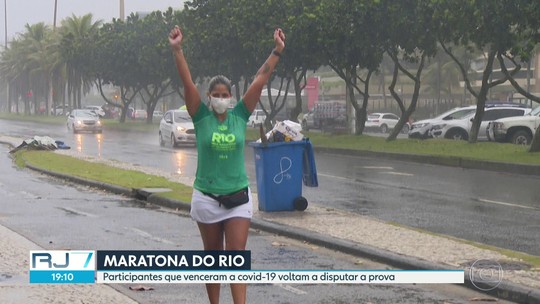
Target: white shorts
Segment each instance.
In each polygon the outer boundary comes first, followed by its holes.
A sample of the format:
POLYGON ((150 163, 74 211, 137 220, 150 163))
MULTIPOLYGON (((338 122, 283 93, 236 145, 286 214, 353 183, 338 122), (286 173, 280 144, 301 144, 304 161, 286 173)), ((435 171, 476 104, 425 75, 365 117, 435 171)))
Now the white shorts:
POLYGON ((252 196, 250 187, 248 188, 249 202, 231 209, 228 209, 223 206, 220 206, 218 202, 212 198, 204 194, 197 189, 193 189, 190 214, 195 221, 208 224, 220 222, 228 219, 237 217, 251 219, 253 212, 252 196))

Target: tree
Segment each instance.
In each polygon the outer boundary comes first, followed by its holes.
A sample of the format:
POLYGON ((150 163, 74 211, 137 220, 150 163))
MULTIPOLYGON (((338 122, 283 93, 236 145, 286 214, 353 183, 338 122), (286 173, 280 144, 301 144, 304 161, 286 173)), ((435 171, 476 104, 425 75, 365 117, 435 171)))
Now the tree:
MULTIPOLYGON (((496 79, 493 72, 495 59, 501 54, 505 54, 517 45, 519 38, 525 31, 524 22, 520 21, 524 18, 525 7, 533 11, 528 14, 538 16, 538 4, 526 0, 482 1, 474 1, 460 0, 456 1, 438 0, 433 2, 438 8, 433 17, 440 20, 439 41, 444 50, 454 61, 458 66, 461 72, 468 90, 477 99, 477 108, 469 135, 469 142, 474 144, 477 140, 478 132, 483 115, 488 92, 494 87, 505 82, 518 71, 517 67, 507 74, 496 79), (451 44, 467 46, 471 44, 478 50, 485 54, 485 63, 482 73, 480 89, 474 89, 466 68, 454 54, 451 44)), ((525 18, 530 22, 534 18, 525 18)), ((529 36, 539 35, 530 33, 529 36)))
POLYGON ((170 29, 167 20, 172 20, 173 16, 172 8, 167 11, 163 13, 159 11, 155 11, 141 19, 133 17, 128 18, 127 24, 134 33, 135 41, 132 42, 132 46, 138 49, 136 67, 138 70, 140 91, 139 94, 146 106, 147 116, 147 123, 152 123, 153 113, 158 102, 163 97, 175 93, 170 84, 177 78, 170 77, 176 72, 167 37, 167 33, 170 29))
POLYGON ((90 61, 90 65, 93 69, 92 72, 96 80, 96 84, 102 96, 107 103, 120 108, 121 110, 120 122, 125 122, 126 114, 129 107, 141 89, 139 85, 139 75, 137 74, 140 70, 137 65, 138 53, 139 49, 135 49, 134 43, 137 38, 129 28, 127 24, 120 20, 115 19, 110 23, 104 24, 99 30, 95 40, 95 44, 89 45, 90 61), (120 94, 120 103, 118 103, 104 93, 103 88, 103 84, 111 84, 119 87, 120 94))
POLYGON ((75 108, 81 108, 81 100, 83 95, 89 91, 95 79, 92 74, 90 50, 95 43, 94 39, 101 24, 100 21, 93 22, 91 13, 81 17, 73 16, 67 18, 62 21, 60 30, 61 40, 59 47, 60 59, 65 70, 69 104, 75 108))
MULTIPOLYGON (((4 79, 10 84, 10 97, 17 101, 22 98, 24 102, 24 112, 30 115, 30 102, 33 101, 34 114, 38 112, 39 106, 38 101, 46 100, 48 82, 46 81, 47 61, 47 55, 48 38, 50 34, 50 29, 42 23, 32 25, 26 24, 25 31, 12 41, 9 48, 3 51, 1 68, 4 72, 4 79)), ((19 112, 18 101, 17 104, 17 112, 19 112)))
POLYGON ((418 0, 406 0, 397 2, 389 0, 387 1, 381 1, 378 17, 378 23, 384 30, 383 38, 386 52, 394 63, 393 78, 389 87, 389 91, 396 101, 401 111, 401 116, 398 122, 387 139, 387 141, 395 140, 408 120, 416 108, 421 86, 421 74, 423 70, 426 59, 432 57, 436 54, 436 39, 435 32, 426 29, 431 29, 435 28, 432 17, 434 9, 429 2, 418 0), (414 89, 409 106, 405 107, 401 94, 396 93, 395 86, 400 72, 414 82, 414 89), (413 67, 416 71, 412 72, 413 67))
POLYGON ((325 51, 324 58, 328 65, 346 82, 349 101, 357 114, 355 124, 354 134, 362 134, 367 114, 367 108, 369 97, 369 85, 371 77, 381 63, 384 50, 380 38, 380 26, 373 17, 378 5, 376 1, 340 1, 322 0, 317 12, 318 13, 319 27, 315 30, 320 33, 318 43, 319 47, 325 51), (363 102, 360 107, 356 99, 356 93, 361 95, 363 102), (365 69, 366 73, 360 73, 365 69))
POLYGON ((293 87, 295 94, 295 106, 290 115, 289 120, 296 121, 298 116, 302 111, 302 98, 301 93, 307 84, 306 75, 309 70, 315 70, 321 66, 323 62, 323 53, 317 42, 319 38, 319 32, 314 29, 318 28, 319 21, 316 14, 317 5, 321 2, 317 0, 306 0, 302 1, 290 0, 285 2, 283 14, 287 17, 282 25, 287 32, 287 46, 280 63, 278 67, 278 75, 282 75, 293 80, 293 87))

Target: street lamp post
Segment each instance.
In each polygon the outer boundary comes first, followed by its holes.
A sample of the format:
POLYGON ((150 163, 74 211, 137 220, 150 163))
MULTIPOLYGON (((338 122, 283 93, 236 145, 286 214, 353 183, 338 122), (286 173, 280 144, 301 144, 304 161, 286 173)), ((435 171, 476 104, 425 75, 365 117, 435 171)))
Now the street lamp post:
MULTIPOLYGON (((3 50, 7 50, 8 41, 7 36, 7 0, 4 0, 5 18, 5 49, 3 50)), ((6 79, 6 98, 8 110, 8 113, 11 113, 11 101, 9 97, 9 81, 10 80, 6 79)))
POLYGON ((53 25, 53 29, 56 29, 57 12, 57 0, 55 0, 54 13, 53 25))
POLYGON ((124 0, 119 0, 119 6, 120 4, 119 11, 120 20, 124 21, 125 17, 125 11, 124 0))

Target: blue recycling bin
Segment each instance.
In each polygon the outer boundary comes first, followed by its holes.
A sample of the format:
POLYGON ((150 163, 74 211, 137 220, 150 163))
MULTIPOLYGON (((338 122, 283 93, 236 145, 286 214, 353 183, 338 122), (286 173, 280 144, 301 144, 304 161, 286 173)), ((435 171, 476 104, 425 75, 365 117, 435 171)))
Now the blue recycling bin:
POLYGON ((313 165, 312 169, 308 170, 311 175, 316 175, 312 153, 311 146, 308 140, 301 140, 303 141, 266 143, 248 143, 254 148, 254 152, 256 175, 258 194, 258 208, 262 211, 282 211, 305 210, 307 207, 307 201, 302 195, 302 185, 303 181, 306 177, 306 163, 313 165), (308 154, 307 150, 311 151, 311 162, 306 158, 308 154))

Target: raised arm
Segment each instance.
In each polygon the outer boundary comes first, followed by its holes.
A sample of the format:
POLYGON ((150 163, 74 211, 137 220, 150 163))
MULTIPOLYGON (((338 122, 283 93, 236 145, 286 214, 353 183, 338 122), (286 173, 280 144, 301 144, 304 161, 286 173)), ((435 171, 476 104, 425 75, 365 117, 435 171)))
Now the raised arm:
POLYGON ((194 116, 198 109, 201 101, 201 99, 197 88, 193 82, 190 71, 182 50, 182 42, 183 36, 181 31, 179 27, 175 26, 169 34, 169 41, 173 51, 176 66, 180 76, 184 89, 184 96, 187 109, 190 116, 194 116))
POLYGON ((282 51, 285 47, 285 35, 282 30, 278 28, 274 33, 274 38, 275 46, 272 52, 258 71, 253 81, 246 92, 243 97, 244 102, 248 111, 253 112, 260 98, 262 90, 269 80, 271 75, 280 59, 282 51))

